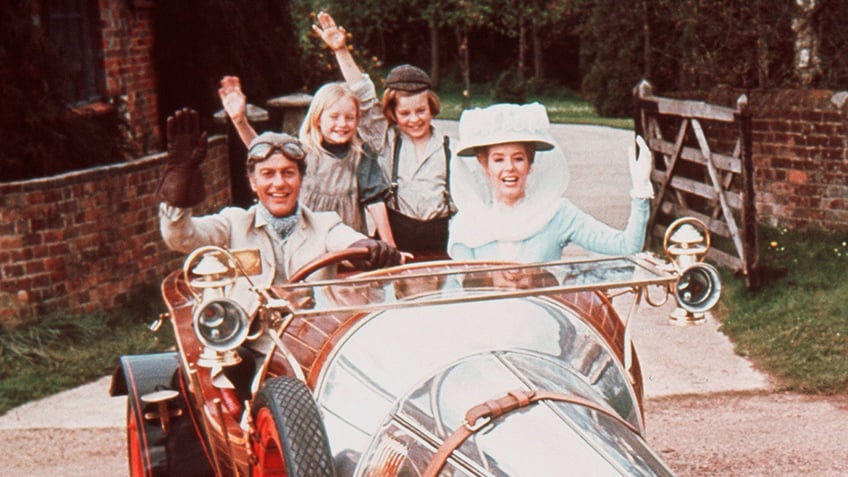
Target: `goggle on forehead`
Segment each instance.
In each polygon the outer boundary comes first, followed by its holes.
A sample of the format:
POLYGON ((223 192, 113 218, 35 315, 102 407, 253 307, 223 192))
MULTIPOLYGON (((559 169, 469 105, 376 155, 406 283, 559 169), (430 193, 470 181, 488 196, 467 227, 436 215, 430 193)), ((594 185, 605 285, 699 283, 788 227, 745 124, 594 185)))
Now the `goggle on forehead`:
POLYGON ((278 143, 266 142, 262 141, 253 145, 248 152, 248 160, 257 161, 262 161, 268 158, 274 151, 278 151, 291 160, 298 161, 303 160, 306 154, 303 148, 297 142, 278 143))

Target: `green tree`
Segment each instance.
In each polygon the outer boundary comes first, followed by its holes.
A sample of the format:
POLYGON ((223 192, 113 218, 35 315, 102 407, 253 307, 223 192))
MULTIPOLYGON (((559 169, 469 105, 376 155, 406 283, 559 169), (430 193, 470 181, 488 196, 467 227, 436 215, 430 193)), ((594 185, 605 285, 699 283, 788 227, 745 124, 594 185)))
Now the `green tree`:
MULTIPOLYGON (((794 5, 794 0, 785 0, 740 2, 732 0, 622 0, 618 2, 602 2, 594 0, 576 0, 579 15, 581 44, 581 63, 585 69, 582 86, 600 114, 623 116, 631 113, 631 88, 642 78, 650 79, 658 91, 705 90, 717 85, 727 85, 739 88, 761 88, 792 85, 793 34, 790 26, 794 5)), ((848 5, 843 2, 826 2, 823 6, 847 10, 848 5)), ((823 11, 817 11, 818 18, 825 16, 823 11)))
POLYGON ((579 30, 581 38, 581 66, 585 72, 582 83, 584 90, 600 115, 607 116, 625 116, 631 113, 632 96, 631 92, 633 87, 643 76, 643 32, 641 19, 634 12, 642 12, 641 0, 622 0, 611 2, 581 0, 578 5, 581 19, 579 30))
POLYGON ((400 52, 405 62, 409 52, 418 50, 417 44, 421 39, 410 26, 421 20, 415 14, 415 2, 396 0, 365 0, 356 3, 355 8, 348 2, 341 0, 320 1, 314 0, 293 0, 292 5, 292 12, 295 22, 308 78, 307 82, 313 88, 327 81, 339 79, 335 58, 311 29, 318 11, 325 11, 331 14, 339 25, 348 32, 348 45, 355 59, 363 70, 371 72, 375 69, 383 66, 387 58, 400 52))
POLYGON ((430 65, 431 80, 438 84, 440 77, 440 35, 444 29, 454 32, 457 51, 458 65, 466 91, 470 91, 470 53, 468 47, 468 33, 474 29, 482 27, 491 21, 492 0, 392 0, 386 1, 368 0, 354 8, 342 0, 336 0, 324 3, 327 8, 340 25, 344 25, 348 32, 355 35, 358 60, 370 53, 379 58, 397 57, 398 62, 417 63, 416 58, 425 49, 430 65), (428 44, 427 48, 420 47, 428 44))
POLYGON ((452 29, 456 38, 458 63, 463 85, 463 108, 470 107, 471 89, 471 58, 468 34, 471 29, 480 27, 490 23, 493 15, 493 6, 491 0, 444 0, 444 9, 440 19, 441 25, 452 29))
POLYGON ((528 55, 532 53, 532 78, 539 83, 544 79, 544 63, 543 56, 545 45, 562 34, 569 28, 568 17, 572 9, 572 0, 496 0, 494 11, 499 13, 494 19, 494 25, 509 37, 517 40, 516 74, 519 82, 523 82, 527 78, 529 71, 528 55))
POLYGON ((528 39, 528 25, 533 22, 534 9, 531 0, 494 0, 494 8, 499 14, 493 17, 493 26, 509 37, 517 40, 517 55, 515 65, 515 73, 518 83, 524 82, 527 69, 528 39))
POLYGON ((200 111, 207 120, 221 107, 217 92, 221 77, 228 75, 239 75, 251 102, 260 106, 269 98, 303 89, 304 81, 300 66, 299 46, 292 23, 289 1, 263 0, 244 2, 237 0, 183 0, 155 2, 156 42, 154 52, 154 59, 159 75, 160 110, 163 116, 183 106, 190 106, 200 111))
POLYGON ((416 12, 415 18, 426 23, 428 34, 429 56, 429 72, 434 89, 438 89, 441 82, 441 67, 440 37, 441 27, 449 22, 445 17, 444 12, 451 7, 450 0, 435 0, 431 1, 423 0, 413 0, 413 11, 416 12))
POLYGON ((536 81, 542 82, 545 78, 543 53, 550 42, 564 34, 569 33, 576 27, 573 16, 574 9, 573 0, 532 0, 530 14, 532 19, 531 34, 533 57, 533 76, 536 81))

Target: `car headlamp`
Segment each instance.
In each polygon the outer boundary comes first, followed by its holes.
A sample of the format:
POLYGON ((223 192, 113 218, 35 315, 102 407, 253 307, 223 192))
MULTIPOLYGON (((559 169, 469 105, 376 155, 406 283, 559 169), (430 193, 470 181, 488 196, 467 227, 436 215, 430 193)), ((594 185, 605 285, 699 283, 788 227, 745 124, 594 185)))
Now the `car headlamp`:
POLYGON ((234 300, 227 298, 217 298, 201 305, 195 312, 193 318, 193 326, 198 339, 207 347, 215 351, 222 352, 233 350, 244 342, 249 332, 249 319, 245 310, 234 300))
POLYGON ((717 270, 709 264, 701 262, 689 266, 682 272, 674 288, 675 296, 679 304, 684 310, 694 313, 702 313, 711 309, 719 301, 721 292, 720 278, 717 270))

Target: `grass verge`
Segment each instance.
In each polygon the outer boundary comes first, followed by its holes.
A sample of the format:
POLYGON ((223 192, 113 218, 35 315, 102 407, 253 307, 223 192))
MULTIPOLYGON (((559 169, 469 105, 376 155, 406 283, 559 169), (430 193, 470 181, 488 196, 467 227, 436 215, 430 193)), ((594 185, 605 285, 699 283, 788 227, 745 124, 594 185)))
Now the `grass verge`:
MULTIPOLYGON (((549 120, 553 123, 576 124, 587 124, 607 126, 622 129, 633 129, 634 123, 632 118, 605 118, 598 116, 593 107, 585 100, 572 94, 567 89, 561 95, 547 95, 530 98, 525 102, 538 102, 546 107, 549 116, 549 120)), ((439 93, 442 106, 438 119, 458 120, 462 111, 462 93, 449 91, 439 93)), ((482 93, 472 96, 470 103, 471 108, 488 106, 496 102, 490 93, 482 93)))
POLYGON ((173 346, 173 336, 169 327, 165 326, 155 334, 146 327, 165 309, 156 286, 141 290, 125 305, 110 312, 98 312, 81 316, 73 316, 56 313, 44 317, 36 323, 11 330, 0 329, 0 415, 14 407, 91 381, 112 373, 120 355, 161 351, 173 346))
POLYGON ((764 286, 758 291, 747 290, 741 279, 725 278, 724 295, 721 302, 722 331, 732 339, 737 353, 749 359, 759 368, 779 379, 784 389, 800 392, 830 394, 848 392, 848 279, 848 233, 803 232, 763 229, 760 238, 760 265, 764 275, 764 286))

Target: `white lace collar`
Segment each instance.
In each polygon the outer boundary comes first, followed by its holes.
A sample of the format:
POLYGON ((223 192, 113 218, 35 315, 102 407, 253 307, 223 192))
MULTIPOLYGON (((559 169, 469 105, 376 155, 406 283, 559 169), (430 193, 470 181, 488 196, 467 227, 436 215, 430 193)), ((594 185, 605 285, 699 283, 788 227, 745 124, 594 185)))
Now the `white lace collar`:
POLYGON ((456 157, 451 162, 451 195, 459 211, 451 223, 451 243, 459 243, 472 248, 496 241, 522 241, 538 233, 556 214, 568 184, 569 177, 567 165, 564 155, 558 146, 549 151, 537 151, 527 182, 525 197, 512 207, 493 202, 491 187, 483 169, 476 157, 456 157))

